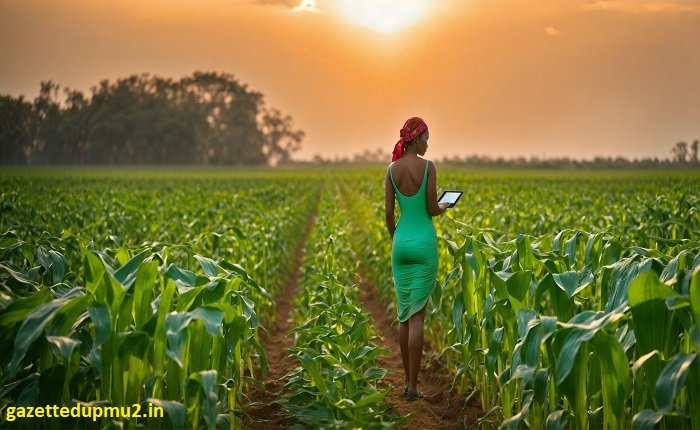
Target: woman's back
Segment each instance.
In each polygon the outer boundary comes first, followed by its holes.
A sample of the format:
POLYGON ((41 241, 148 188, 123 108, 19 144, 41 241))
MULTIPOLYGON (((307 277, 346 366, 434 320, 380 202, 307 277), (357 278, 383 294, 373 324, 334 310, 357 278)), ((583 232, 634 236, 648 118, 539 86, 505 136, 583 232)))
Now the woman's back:
POLYGON ((425 170, 428 161, 419 157, 404 157, 392 163, 391 169, 394 183, 403 196, 412 196, 416 194, 423 183, 425 170))
POLYGON ((429 246, 436 242, 436 235, 432 219, 428 211, 426 193, 428 174, 428 161, 417 157, 417 163, 414 159, 406 162, 394 162, 390 167, 391 180, 401 209, 401 213, 393 239, 395 244, 400 243, 406 246, 408 252, 416 252, 410 249, 418 242, 429 246), (414 167, 420 167, 420 175, 416 174, 414 167), (402 178, 403 192, 397 181, 402 178), (396 177, 394 172, 396 167, 396 177))

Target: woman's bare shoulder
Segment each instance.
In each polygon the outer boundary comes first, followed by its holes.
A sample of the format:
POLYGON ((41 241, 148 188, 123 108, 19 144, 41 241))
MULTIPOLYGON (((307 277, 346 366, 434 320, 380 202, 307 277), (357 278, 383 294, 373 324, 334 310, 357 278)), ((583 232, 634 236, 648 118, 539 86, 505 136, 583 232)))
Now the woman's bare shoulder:
POLYGON ((428 165, 428 171, 429 175, 434 176, 436 173, 436 167, 433 161, 431 160, 427 160, 426 158, 428 165))
POLYGON ((403 164, 402 162, 401 164, 401 159, 393 161, 390 163, 389 164, 387 170, 388 173, 390 171, 388 170, 394 171, 398 168, 399 170, 403 168, 401 167, 403 164))

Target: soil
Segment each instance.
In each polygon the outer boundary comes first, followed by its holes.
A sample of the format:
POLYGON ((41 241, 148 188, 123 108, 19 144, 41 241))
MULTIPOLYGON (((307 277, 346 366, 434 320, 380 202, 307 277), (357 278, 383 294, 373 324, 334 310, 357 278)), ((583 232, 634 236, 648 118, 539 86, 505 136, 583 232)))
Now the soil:
POLYGON ((405 424, 397 429, 401 430, 428 429, 467 429, 483 414, 478 396, 473 396, 464 408, 465 398, 454 391, 451 396, 448 395, 451 384, 451 377, 441 370, 442 366, 439 361, 433 361, 429 367, 425 365, 428 348, 424 348, 423 360, 418 381, 418 389, 423 393, 424 398, 410 401, 403 397, 405 382, 404 372, 399 344, 398 325, 392 325, 395 319, 395 313, 387 311, 387 307, 381 304, 374 287, 363 281, 361 285, 363 289, 363 302, 366 310, 374 320, 377 331, 382 341, 378 346, 390 352, 378 358, 378 366, 390 371, 380 383, 381 388, 395 387, 386 399, 393 407, 393 413, 403 416, 413 413, 413 417, 405 424))
POLYGON ((251 429, 284 429, 289 427, 289 415, 287 411, 274 402, 278 399, 284 388, 284 376, 298 366, 295 360, 289 356, 289 350, 293 345, 293 336, 287 332, 293 328, 291 323, 292 303, 296 295, 301 273, 301 266, 306 239, 316 219, 315 208, 308 221, 304 232, 295 252, 293 267, 286 280, 284 289, 279 296, 275 298, 277 304, 275 324, 267 333, 263 332, 261 336, 261 340, 268 362, 268 374, 262 382, 264 391, 253 385, 248 395, 243 420, 244 425, 251 429))

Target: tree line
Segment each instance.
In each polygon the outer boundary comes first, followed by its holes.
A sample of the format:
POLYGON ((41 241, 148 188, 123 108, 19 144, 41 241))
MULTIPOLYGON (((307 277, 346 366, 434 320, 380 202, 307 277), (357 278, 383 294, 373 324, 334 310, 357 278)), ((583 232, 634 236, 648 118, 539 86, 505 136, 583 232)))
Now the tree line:
MULTIPOLYGON (((613 157, 605 157, 599 156, 589 159, 577 159, 566 157, 541 158, 536 156, 527 158, 522 156, 509 158, 474 155, 460 156, 456 155, 439 158, 434 161, 442 164, 469 167, 494 168, 523 168, 546 169, 643 169, 700 168, 700 140, 695 140, 690 144, 683 141, 676 143, 670 150, 671 158, 637 158, 629 159, 621 156, 613 157)), ((318 154, 314 156, 310 162, 296 162, 300 164, 322 164, 377 163, 384 164, 389 162, 391 155, 387 149, 378 148, 373 150, 366 149, 351 156, 324 157, 318 154)))
MULTIPOLYGON (((300 149, 304 131, 294 129, 292 118, 276 109, 266 107, 262 93, 249 90, 228 73, 196 72, 177 81, 148 74, 134 75, 111 82, 105 79, 92 89, 90 97, 50 81, 41 82, 39 95, 32 101, 0 94, 0 164, 29 165, 61 164, 112 165, 122 164, 151 165, 165 164, 228 165, 371 163, 383 163, 391 158, 385 149, 366 150, 353 156, 326 158, 316 154, 311 161, 293 161, 290 156, 300 149)), ((479 167, 585 168, 653 168, 700 167, 699 154, 700 141, 695 140, 691 143, 677 142, 671 149, 671 158, 628 159, 623 157, 598 157, 588 160, 578 160, 567 157, 554 158, 524 157, 510 158, 473 155, 442 157, 441 163, 479 167)))
POLYGON ((69 88, 61 89, 60 85, 50 81, 41 82, 39 95, 32 101, 0 94, 0 163, 20 165, 73 164, 129 164, 144 165, 177 164, 226 165, 253 164, 273 164, 290 160, 291 154, 300 148, 304 132, 294 128, 292 117, 265 105, 263 95, 246 87, 228 73, 196 72, 177 81, 148 74, 134 75, 111 82, 105 79, 92 89, 90 97, 69 88))

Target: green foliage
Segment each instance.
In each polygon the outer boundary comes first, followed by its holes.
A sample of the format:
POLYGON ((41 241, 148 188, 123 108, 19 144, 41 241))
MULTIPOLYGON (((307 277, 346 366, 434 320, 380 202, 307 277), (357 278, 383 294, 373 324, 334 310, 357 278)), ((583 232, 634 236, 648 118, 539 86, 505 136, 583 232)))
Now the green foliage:
MULTIPOLYGON (((220 399, 216 381, 233 380, 232 395, 240 398, 242 390, 241 374, 245 364, 241 355, 232 354, 234 349, 249 353, 260 352, 254 311, 244 312, 244 293, 253 296, 254 291, 238 274, 219 267, 216 275, 194 274, 202 286, 184 284, 177 275, 186 271, 159 259, 158 255, 148 248, 133 256, 130 250, 123 248, 131 258, 122 267, 105 253, 102 261, 93 251, 85 250, 85 270, 101 273, 86 282, 85 287, 75 286, 58 298, 61 284, 42 286, 39 293, 13 302, 4 309, 0 322, 3 332, 16 333, 15 338, 3 337, 3 346, 13 353, 0 359, 0 375, 6 388, 3 400, 6 406, 51 404, 70 405, 74 399, 105 401, 112 406, 131 406, 153 397, 186 404, 189 426, 199 428, 200 415, 211 428, 218 413, 228 413, 226 397, 220 399), (33 381, 29 376, 37 374, 53 386, 51 390, 40 390, 32 395, 33 381), (200 390, 191 395, 189 379, 199 383, 200 390), (144 306, 143 296, 152 297, 153 301, 144 306), (193 301, 192 292, 199 290, 200 294, 193 301), (27 306, 44 301, 39 306, 27 306), (162 354, 164 341, 167 346, 162 354)), ((171 422, 182 420, 171 416, 171 422)), ((77 422, 70 425, 85 425, 77 422)))
POLYGON ((306 428, 391 428, 406 421, 389 413, 390 405, 383 401, 391 389, 377 389, 377 381, 386 375, 387 371, 377 367, 377 356, 385 352, 376 346, 377 335, 368 315, 361 310, 357 274, 354 268, 355 255, 351 238, 346 225, 349 214, 328 197, 338 192, 331 186, 324 189, 315 226, 307 238, 300 292, 296 298, 293 319, 297 326, 291 331, 294 335, 294 346, 290 351, 301 365, 288 375, 286 387, 291 391, 282 401, 282 405, 293 414, 296 422, 306 428))
MULTIPOLYGON (((700 392, 697 354, 700 349, 698 338, 697 290, 700 267, 700 244, 699 181, 697 175, 596 173, 543 174, 538 172, 516 173, 468 173, 449 171, 440 173, 440 185, 465 190, 465 199, 443 217, 434 218, 440 241, 439 286, 430 303, 425 333, 439 350, 438 356, 454 374, 454 386, 470 397, 477 393, 487 414, 478 424, 511 428, 651 428, 659 423, 665 428, 697 428, 700 392)), ((373 179, 362 173, 345 174, 345 195, 358 219, 356 231, 364 237, 360 261, 389 300, 393 292, 389 241, 383 215, 381 172, 376 172, 373 179)))
MULTIPOLYGON (((107 175, 89 179, 69 174, 62 177, 43 177, 39 174, 29 181, 20 177, 2 178, 3 190, 12 189, 0 217, 4 233, 0 238, 0 346, 9 352, 0 358, 1 410, 16 406, 93 404, 112 407, 157 406, 164 408, 165 417, 123 418, 121 425, 190 427, 240 426, 240 416, 248 384, 267 371, 266 358, 258 334, 260 329, 275 322, 273 295, 278 291, 300 236, 299 225, 305 221, 314 202, 313 191, 319 185, 304 178, 281 187, 277 179, 179 179, 152 177, 147 187, 134 191, 132 182, 107 175), (31 199, 32 194, 45 192, 61 199, 31 199), (219 198, 211 207, 207 198, 219 198)), ((19 420, 13 426, 77 428, 113 426, 109 416, 93 421, 87 418, 19 420)))
MULTIPOLYGON (((265 373, 266 359, 257 333, 274 323, 275 300, 312 207, 319 201, 316 223, 307 239, 299 294, 295 301, 293 354, 299 366, 286 377, 289 395, 279 401, 293 415, 293 427, 362 428, 394 427, 407 419, 391 415, 385 399, 388 392, 377 388, 387 370, 379 368, 376 332, 359 301, 358 271, 376 285, 394 313, 390 241, 384 223, 381 171, 290 172, 108 171, 2 173, 0 184, 0 348, 9 352, 0 358, 0 407, 49 403, 112 405, 148 404, 163 407, 166 417, 140 420, 139 425, 202 428, 239 426, 248 384, 265 373)), ((436 220, 440 254, 438 284, 427 311, 426 333, 440 360, 453 375, 453 389, 482 401, 481 427, 526 428, 700 428, 700 240, 700 177, 667 173, 582 173, 545 176, 538 172, 493 174, 441 171, 439 183, 467 191, 459 205, 436 220)), ((23 420, 24 427, 43 427, 51 422, 23 420)), ((69 420, 62 427, 80 427, 91 424, 69 420)), ((103 417, 96 427, 118 425, 103 417)))

